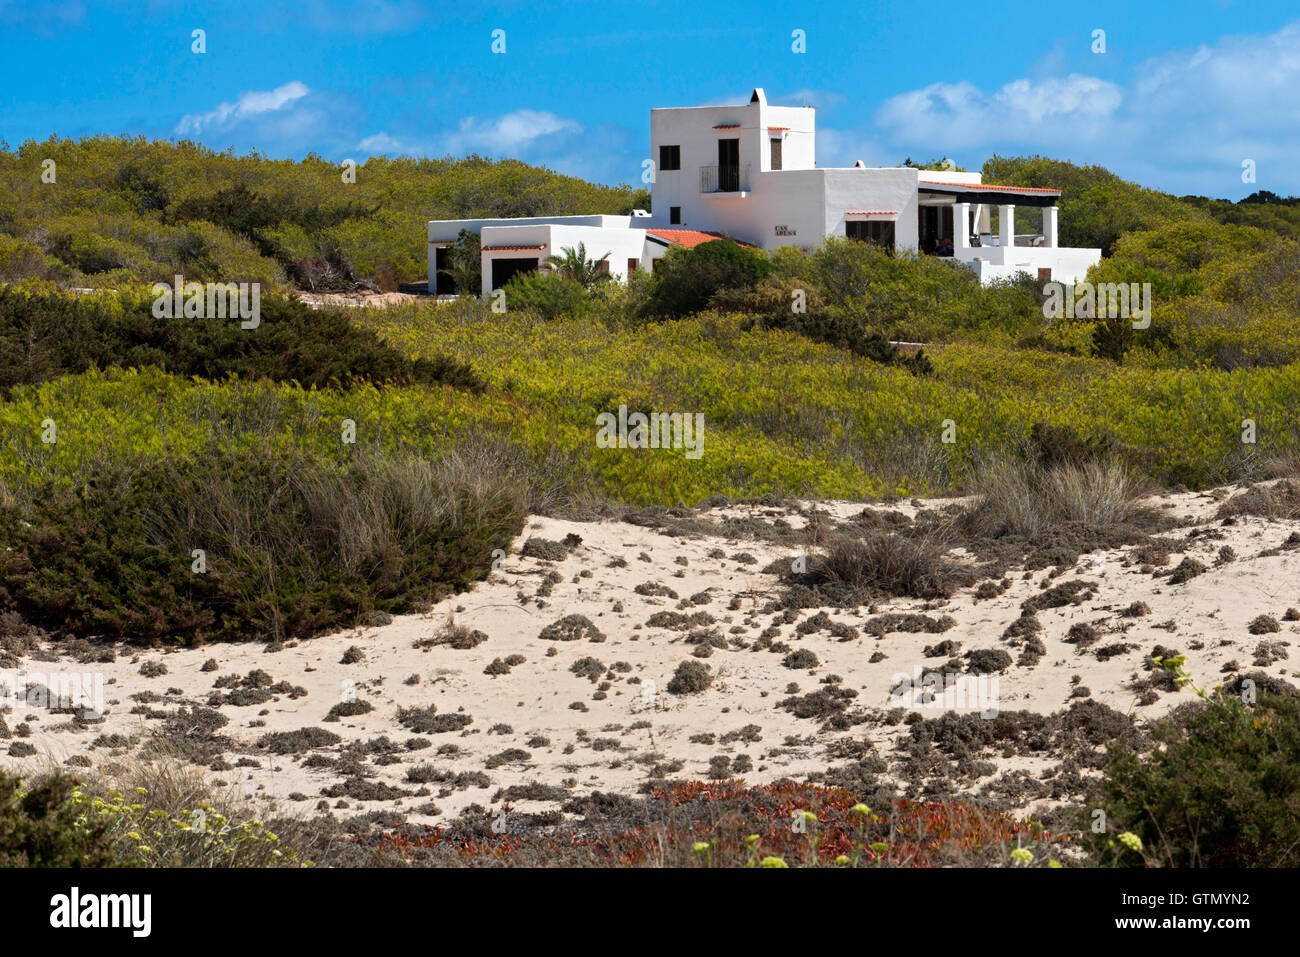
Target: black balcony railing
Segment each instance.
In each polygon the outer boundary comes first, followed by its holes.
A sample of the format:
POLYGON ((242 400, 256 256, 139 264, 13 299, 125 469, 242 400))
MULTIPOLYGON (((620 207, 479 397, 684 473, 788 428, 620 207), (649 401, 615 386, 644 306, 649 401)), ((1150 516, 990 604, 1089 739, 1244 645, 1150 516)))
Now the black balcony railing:
POLYGON ((716 165, 700 167, 700 193, 726 193, 746 191, 750 190, 750 164, 733 166, 722 166, 716 165))

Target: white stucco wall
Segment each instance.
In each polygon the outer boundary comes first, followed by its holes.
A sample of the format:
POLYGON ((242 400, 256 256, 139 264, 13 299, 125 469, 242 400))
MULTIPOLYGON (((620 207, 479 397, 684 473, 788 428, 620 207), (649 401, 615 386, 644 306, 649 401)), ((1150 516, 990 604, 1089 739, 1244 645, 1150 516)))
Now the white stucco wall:
MULTIPOLYGON (((486 228, 550 225, 583 226, 611 229, 626 228, 633 220, 639 225, 647 223, 648 219, 623 215, 594 215, 469 219, 431 221, 427 222, 427 241, 428 287, 430 294, 436 291, 436 272, 435 251, 439 245, 456 241, 462 229, 479 234, 483 245, 491 245, 482 239, 482 231, 486 228)), ((539 240, 527 240, 528 244, 539 240)))
POLYGON ((1097 249, 1062 247, 975 247, 967 251, 971 259, 957 260, 975 272, 985 284, 995 280, 1011 278, 1020 271, 1036 277, 1040 268, 1050 268, 1052 273, 1050 278, 1059 282, 1072 283, 1084 281, 1089 269, 1100 262, 1101 251, 1097 249))
POLYGON ((896 245, 900 250, 917 248, 917 171, 909 168, 847 168, 768 172, 755 176, 750 194, 744 198, 720 197, 704 198, 695 228, 721 232, 768 249, 786 245, 810 247, 820 244, 826 235, 845 236, 846 212, 869 210, 894 211, 895 217, 896 245))
POLYGON ((982 174, 978 172, 962 172, 943 170, 919 170, 919 180, 935 183, 944 183, 965 185, 982 184, 982 174))
POLYGON ((589 226, 551 223, 526 225, 497 225, 481 227, 483 293, 491 292, 491 261, 495 258, 537 258, 540 264, 552 255, 562 255, 565 248, 577 249, 583 243, 588 260, 597 260, 609 252, 609 274, 620 281, 625 281, 629 259, 637 259, 639 269, 647 266, 645 230, 626 226, 589 226), (496 246, 541 246, 541 249, 492 250, 496 246))
POLYGON ((815 164, 815 110, 809 107, 769 106, 763 99, 746 105, 651 109, 651 157, 656 167, 652 189, 653 225, 712 230, 716 214, 700 191, 701 167, 717 166, 719 139, 739 139, 739 167, 748 167, 751 185, 760 173, 770 170, 770 138, 782 139, 782 170, 812 169, 815 164), (659 169, 660 146, 673 145, 680 147, 680 170, 659 169), (681 223, 671 224, 669 210, 674 206, 682 208, 681 223), (736 125, 736 129, 718 129, 714 127, 736 125), (773 130, 769 127, 788 127, 784 130, 773 130))
POLYGON ((825 170, 826 186, 824 202, 826 235, 845 236, 845 210, 892 210, 898 213, 895 222, 895 242, 898 249, 916 250, 918 242, 918 215, 917 170, 909 168, 851 168, 825 170))

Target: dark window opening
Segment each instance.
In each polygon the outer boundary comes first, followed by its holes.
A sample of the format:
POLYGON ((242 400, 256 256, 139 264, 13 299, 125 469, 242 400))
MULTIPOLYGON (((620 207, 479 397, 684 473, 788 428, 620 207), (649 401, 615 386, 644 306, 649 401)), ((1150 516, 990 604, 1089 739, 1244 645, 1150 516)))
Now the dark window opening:
POLYGON ((855 220, 846 222, 846 238, 876 243, 892 253, 895 247, 895 221, 859 221, 855 220))
POLYGON ((673 171, 680 170, 680 145, 661 145, 659 167, 660 171, 673 171))
POLYGON ((782 170, 782 139, 773 137, 770 141, 771 151, 771 159, 770 166, 771 170, 776 171, 782 170))
POLYGON ((670 209, 670 224, 681 224, 681 207, 677 206, 672 206, 670 209))
POLYGON ((639 265, 639 260, 635 258, 629 258, 627 261, 627 274, 630 275, 638 269, 639 265))
POLYGON ((490 260, 491 266, 492 289, 500 289, 512 278, 520 273, 536 271, 539 265, 539 260, 535 257, 528 258, 495 258, 490 260))

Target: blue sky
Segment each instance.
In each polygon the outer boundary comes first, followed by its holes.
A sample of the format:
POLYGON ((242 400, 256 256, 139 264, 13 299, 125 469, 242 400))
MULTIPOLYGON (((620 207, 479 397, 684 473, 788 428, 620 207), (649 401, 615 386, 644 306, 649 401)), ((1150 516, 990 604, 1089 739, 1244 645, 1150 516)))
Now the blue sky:
POLYGON ((1257 189, 1300 195, 1300 4, 1293 0, 1186 0, 1068 3, 1020 0, 819 3, 709 2, 440 3, 417 0, 180 3, 169 0, 0 0, 0 136, 12 147, 28 139, 108 133, 197 140, 215 148, 294 158, 313 152, 334 160, 377 154, 512 156, 604 183, 637 182, 648 147, 649 108, 746 101, 752 86, 764 86, 772 102, 818 106, 818 165, 892 165, 910 157, 948 156, 974 170, 990 155, 1035 153, 1102 166, 1154 188, 1237 199, 1257 189), (206 30, 206 54, 191 53, 191 31, 206 30), (1242 162, 1255 160, 1257 183, 1242 183, 1242 162), (492 31, 505 30, 505 54, 492 53, 492 31), (806 53, 792 52, 792 31, 805 31, 806 53), (1105 53, 1093 52, 1095 30, 1105 30, 1105 53))

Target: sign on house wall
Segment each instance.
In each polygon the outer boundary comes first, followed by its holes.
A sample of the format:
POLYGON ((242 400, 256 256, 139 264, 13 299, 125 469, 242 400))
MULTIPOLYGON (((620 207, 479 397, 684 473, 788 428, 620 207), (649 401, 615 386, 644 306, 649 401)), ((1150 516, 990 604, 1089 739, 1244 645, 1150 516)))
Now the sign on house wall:
POLYGON ((785 224, 778 224, 774 226, 774 232, 776 236, 786 237, 796 235, 796 230, 785 224))

